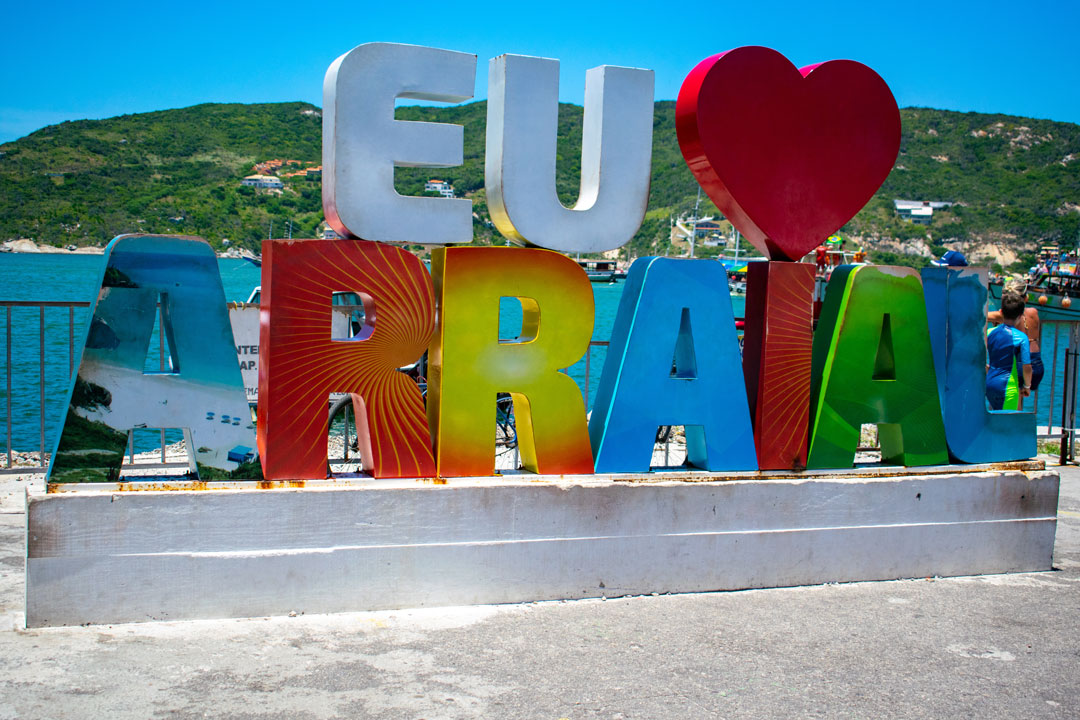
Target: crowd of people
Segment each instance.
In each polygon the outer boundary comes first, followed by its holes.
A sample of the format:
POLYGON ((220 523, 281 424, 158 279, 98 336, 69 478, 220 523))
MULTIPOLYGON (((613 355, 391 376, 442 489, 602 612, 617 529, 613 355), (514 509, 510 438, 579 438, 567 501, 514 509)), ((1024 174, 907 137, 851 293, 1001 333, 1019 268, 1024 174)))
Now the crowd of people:
POLYGON ((851 262, 858 264, 865 263, 868 254, 861 245, 856 247, 854 251, 850 253, 851 257, 848 259, 847 240, 837 235, 833 235, 825 242, 816 247, 814 251, 815 259, 819 274, 826 275, 830 273, 832 268, 851 262))
POLYGON ((1069 294, 1080 294, 1080 252, 1072 251, 1065 251, 1059 253, 1056 246, 1043 247, 1035 265, 1028 270, 1029 284, 1038 285, 1044 287, 1050 291, 1069 294))

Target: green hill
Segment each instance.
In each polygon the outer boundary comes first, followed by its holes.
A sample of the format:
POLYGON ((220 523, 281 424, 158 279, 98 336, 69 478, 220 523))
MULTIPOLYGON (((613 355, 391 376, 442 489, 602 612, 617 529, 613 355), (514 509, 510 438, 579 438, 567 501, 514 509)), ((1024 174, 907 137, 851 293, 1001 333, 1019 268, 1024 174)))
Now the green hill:
MULTIPOLYGON (((305 103, 255 104, 214 104, 93 121, 64 122, 0 146, 0 240, 24 237, 55 245, 101 244, 124 232, 162 232, 200 235, 219 247, 223 238, 253 249, 271 232, 299 237, 314 235, 322 219, 320 181, 301 175, 285 178, 281 194, 240 186, 240 179, 254 172, 254 164, 277 158, 299 161, 299 169, 321 163, 321 116, 318 109, 305 103)), ((958 241, 977 252, 995 245, 1016 256, 1051 241, 1072 243, 1080 232, 1080 125, 1006 116, 911 108, 902 110, 903 139, 896 167, 874 199, 842 231, 859 238, 884 261, 919 262, 902 256, 902 249, 939 253, 943 242, 958 241), (893 215, 893 198, 949 201, 956 205, 937 212, 930 227, 914 225, 893 215)), ((629 256, 669 251, 670 218, 692 212, 698 188, 680 154, 675 132, 673 101, 655 103, 652 186, 647 219, 628 249, 629 256)), ((483 163, 486 102, 449 107, 405 107, 398 110, 399 119, 454 123, 465 126, 464 165, 445 169, 398 169, 395 185, 403 194, 423 194, 423 182, 434 175, 451 182, 458 193, 474 199, 476 242, 502 242, 489 223, 483 188, 483 163)), ((580 156, 582 108, 561 105, 556 184, 564 204, 576 199, 580 156)), ((715 207, 704 197, 701 214, 716 214, 715 207)))
POLYGON ((117 234, 129 232, 168 232, 201 235, 217 245, 225 237, 253 245, 257 238, 266 236, 271 216, 283 220, 294 214, 313 231, 321 216, 319 183, 293 183, 292 191, 281 196, 257 195, 253 189, 240 187, 239 179, 251 173, 254 161, 282 157, 318 162, 321 154, 321 118, 316 108, 300 103, 256 105, 207 105, 93 121, 68 122, 45 128, 0 148, 0 238, 26 237, 51 244, 103 244, 117 234))
MULTIPOLYGON (((941 243, 957 240, 971 244, 1000 245, 1026 254, 1047 242, 1076 243, 1080 226, 1080 125, 1002 115, 950 112, 923 108, 902 109, 903 136, 898 160, 879 193, 847 227, 853 233, 902 239, 925 236, 929 230, 932 250, 938 255, 941 243), (949 201, 956 205, 936 213, 928 229, 893 217, 892 198, 949 201)), ((1022 258, 1017 265, 1031 264, 1031 256, 1022 258)))

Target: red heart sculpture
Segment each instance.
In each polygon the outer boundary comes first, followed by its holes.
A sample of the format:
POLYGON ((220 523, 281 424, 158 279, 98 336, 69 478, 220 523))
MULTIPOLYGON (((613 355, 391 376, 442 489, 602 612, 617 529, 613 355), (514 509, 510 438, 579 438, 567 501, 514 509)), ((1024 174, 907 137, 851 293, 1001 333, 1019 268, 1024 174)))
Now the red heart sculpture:
POLYGON ((796 69, 782 54, 768 48, 747 46, 713 56, 699 63, 684 80, 676 105, 676 124, 680 148, 697 181, 736 228, 761 251, 774 260, 798 260, 846 223, 866 204, 890 172, 898 154, 901 131, 899 112, 894 98, 884 80, 867 66, 848 60, 836 60, 796 69))

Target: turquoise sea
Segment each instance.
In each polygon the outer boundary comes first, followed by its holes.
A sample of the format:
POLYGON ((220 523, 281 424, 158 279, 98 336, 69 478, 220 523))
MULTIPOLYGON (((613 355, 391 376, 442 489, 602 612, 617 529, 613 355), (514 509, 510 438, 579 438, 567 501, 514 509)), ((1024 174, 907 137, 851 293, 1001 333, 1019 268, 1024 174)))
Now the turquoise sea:
MULTIPOLYGON (((10 349, 12 377, 10 398, 5 387, 8 350, 6 317, 0 308, 0 438, 0 454, 6 447, 6 415, 9 402, 12 410, 11 438, 13 450, 38 450, 41 427, 37 410, 41 391, 38 378, 40 320, 38 308, 12 308, 10 349)), ((1 253, 0 258, 0 300, 63 301, 90 301, 97 290, 103 260, 101 255, 1 253)), ((45 308, 44 432, 46 449, 51 452, 63 413, 70 382, 68 352, 68 310, 64 308, 45 308)), ((1063 360, 1067 342, 1067 326, 1044 325, 1043 354, 1047 368, 1037 412, 1039 425, 1047 425, 1051 379, 1050 360, 1054 350, 1054 331, 1058 331, 1058 374, 1053 387, 1055 424, 1060 423, 1063 360)), ((260 269, 241 259, 219 259, 219 267, 227 301, 246 301, 254 287, 260 284, 260 269)), ((596 312, 593 341, 608 341, 624 283, 612 283, 593 283, 596 312)), ((500 337, 512 339, 520 333, 520 304, 505 299, 500 314, 500 337)), ((592 347, 589 364, 588 399, 591 408, 606 355, 606 347, 592 347)), ((87 309, 75 309, 74 339, 76 352, 86 332, 87 309)), ((585 389, 586 363, 584 359, 568 370, 571 376, 585 389)), ((156 432, 146 431, 137 439, 137 450, 156 447, 156 432)), ((743 316, 744 298, 732 296, 735 317, 743 316)), ((156 359, 157 338, 150 342, 156 354, 148 358, 148 365, 156 359)), ((170 442, 179 436, 169 433, 170 442)))

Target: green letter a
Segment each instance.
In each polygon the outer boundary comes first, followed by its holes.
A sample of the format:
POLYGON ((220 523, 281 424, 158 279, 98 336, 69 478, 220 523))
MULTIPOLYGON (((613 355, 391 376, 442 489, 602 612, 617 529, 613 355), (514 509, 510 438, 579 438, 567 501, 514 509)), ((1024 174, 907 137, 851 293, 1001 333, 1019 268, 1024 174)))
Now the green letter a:
POLYGON ((862 423, 877 423, 883 463, 911 466, 947 464, 948 457, 919 272, 907 267, 847 266, 836 269, 829 285, 813 344, 809 468, 836 468, 852 466, 862 423))

